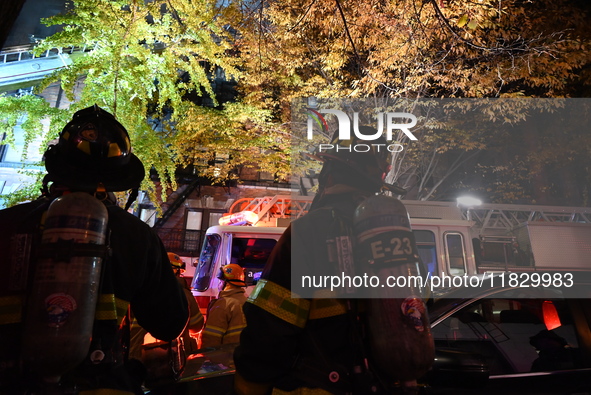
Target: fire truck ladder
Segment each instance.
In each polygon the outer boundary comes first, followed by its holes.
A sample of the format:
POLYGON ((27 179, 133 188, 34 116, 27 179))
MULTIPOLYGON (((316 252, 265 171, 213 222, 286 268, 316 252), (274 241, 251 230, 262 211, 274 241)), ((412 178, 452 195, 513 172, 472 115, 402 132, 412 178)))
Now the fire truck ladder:
POLYGON ((463 209, 464 219, 474 221, 476 226, 481 229, 480 233, 496 233, 509 230, 516 226, 525 222, 534 222, 538 221, 551 222, 574 223, 591 223, 591 208, 585 207, 547 206, 525 205, 495 204, 484 204, 480 206, 463 209))
MULTIPOLYGON (((575 223, 591 224, 591 207, 583 207, 523 205, 501 204, 484 204, 473 207, 458 207, 456 203, 446 202, 420 201, 405 201, 404 203, 412 217, 419 218, 448 219, 461 219, 473 221, 476 228, 480 228, 480 235, 505 235, 507 231, 522 223, 539 221, 550 222, 575 223)), ((243 211, 251 211, 257 214, 260 222, 275 218, 288 218, 295 219, 305 214, 309 210, 313 197, 304 196, 276 195, 256 198, 243 198, 236 200, 229 210, 229 214, 233 214, 243 211)))
POLYGON ((307 213, 312 202, 312 197, 306 196, 274 195, 276 196, 270 196, 254 198, 243 198, 236 200, 228 210, 228 214, 234 214, 243 211, 251 211, 258 215, 259 221, 268 221, 273 218, 285 218, 296 219, 307 213))

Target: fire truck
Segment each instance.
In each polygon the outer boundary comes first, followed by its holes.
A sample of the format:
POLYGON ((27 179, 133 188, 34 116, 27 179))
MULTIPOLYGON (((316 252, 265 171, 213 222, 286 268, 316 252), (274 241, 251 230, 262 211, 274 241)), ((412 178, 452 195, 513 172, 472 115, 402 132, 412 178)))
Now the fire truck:
MULTIPOLYGON (((450 202, 420 201, 402 200, 409 214, 420 257, 426 269, 431 275, 470 276, 494 272, 580 271, 591 269, 591 208, 529 205, 487 204, 469 207, 450 202)), ((217 276, 220 266, 230 263, 237 263, 245 268, 248 294, 259 277, 270 252, 289 222, 305 214, 309 209, 312 199, 306 196, 279 195, 260 198, 246 198, 237 200, 222 219, 222 223, 231 224, 210 227, 207 232, 192 282, 192 291, 201 306, 205 306, 219 293, 217 276)))
POLYGON ((253 199, 247 198, 239 199, 228 209, 228 213, 220 219, 220 225, 209 227, 206 232, 199 257, 195 265, 195 269, 191 285, 191 289, 204 315, 211 300, 217 297, 220 291, 221 282, 217 277, 221 266, 231 263, 236 263, 244 268, 247 295, 251 292, 263 269, 267 259, 271 251, 291 220, 298 218, 308 212, 312 198, 303 196, 293 197, 289 195, 278 195, 253 199))

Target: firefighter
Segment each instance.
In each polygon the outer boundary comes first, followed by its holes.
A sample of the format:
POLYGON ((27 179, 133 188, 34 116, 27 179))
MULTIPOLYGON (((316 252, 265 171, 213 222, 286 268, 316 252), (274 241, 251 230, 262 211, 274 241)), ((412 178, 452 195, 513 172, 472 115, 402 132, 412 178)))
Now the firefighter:
MULTIPOLYGON (((68 393, 101 393, 140 394, 145 368, 125 358, 129 342, 129 307, 142 326, 158 339, 173 340, 180 334, 188 321, 188 305, 182 290, 170 269, 167 254, 157 234, 146 224, 126 210, 134 199, 144 177, 144 166, 132 152, 127 130, 109 113, 95 105, 77 112, 61 132, 58 141, 46 150, 44 157, 47 173, 43 181, 42 196, 35 200, 0 211, 0 342, 0 392, 4 394, 54 391, 68 393), (99 258, 101 267, 96 299, 96 308, 81 311, 70 289, 57 290, 48 303, 47 314, 60 314, 57 321, 30 322, 34 315, 26 315, 27 300, 38 291, 29 285, 53 280, 38 273, 33 277, 40 262, 54 259, 55 266, 83 259, 99 258), (96 197, 106 209, 105 214, 82 221, 90 229, 102 221, 107 221, 104 246, 83 247, 65 242, 51 254, 42 251, 40 238, 45 222, 45 213, 52 210, 50 205, 72 195, 96 197), (92 323, 89 334, 82 334, 90 344, 80 350, 72 350, 82 354, 84 358, 70 369, 58 363, 42 363, 58 356, 67 359, 70 351, 66 348, 55 355, 47 355, 52 343, 51 336, 25 358, 24 351, 34 340, 23 335, 23 327, 51 328, 46 331, 51 335, 68 330, 69 321, 90 317, 92 323), (118 206, 113 191, 130 191, 130 198, 125 210, 118 206)), ((76 281, 85 284, 87 273, 76 271, 76 281)), ((79 296, 93 292, 84 285, 79 296)), ((71 222, 61 224, 58 217, 58 226, 73 226, 71 222)))
POLYGON ((176 253, 169 252, 168 257, 177 279, 184 291, 189 305, 190 317, 189 323, 182 335, 184 348, 187 355, 195 352, 198 348, 196 340, 200 331, 204 328, 204 318, 194 297, 191 292, 190 288, 187 284, 183 274, 186 269, 186 265, 176 253))
MULTIPOLYGON (((389 153, 383 148, 388 144, 381 144, 382 150, 374 149, 368 152, 356 152, 352 150, 329 151, 318 155, 324 163, 319 176, 319 188, 308 213, 290 224, 271 253, 260 279, 244 306, 244 311, 248 325, 242 332, 239 345, 234 352, 236 371, 233 390, 239 395, 278 394, 373 394, 380 386, 370 362, 358 318, 362 316, 364 306, 357 300, 321 294, 308 298, 294 297, 291 285, 292 267, 299 267, 308 274, 335 274, 328 251, 327 242, 337 234, 346 235, 350 232, 355 210, 364 199, 377 193, 384 187, 383 180, 389 169, 389 153)), ((345 142, 334 139, 334 145, 355 144, 356 140, 345 142)), ((376 131, 362 126, 362 133, 374 135, 376 131)), ((405 384, 414 391, 416 382, 412 381, 405 384)), ((390 186, 398 192, 400 188, 390 186)), ((381 148, 377 143, 374 148, 381 148)))
POLYGON ((232 263, 221 267, 218 277, 223 282, 221 283, 223 288, 218 297, 209 307, 205 327, 202 336, 202 347, 215 347, 225 344, 239 343, 240 338, 240 334, 246 325, 246 323, 242 308, 246 300, 245 291, 245 276, 244 271, 240 265, 232 263))
MULTIPOLYGON (((191 354, 198 349, 196 338, 204 325, 204 318, 195 299, 192 294, 183 276, 186 269, 186 265, 176 253, 168 252, 168 258, 172 269, 179 283, 183 289, 188 302, 190 317, 189 322, 185 329, 181 335, 182 339, 182 345, 185 355, 191 354)), ((147 333, 145 329, 140 326, 135 317, 133 317, 131 331, 131 341, 129 354, 130 358, 142 359, 141 347, 144 343, 144 338, 147 333)))

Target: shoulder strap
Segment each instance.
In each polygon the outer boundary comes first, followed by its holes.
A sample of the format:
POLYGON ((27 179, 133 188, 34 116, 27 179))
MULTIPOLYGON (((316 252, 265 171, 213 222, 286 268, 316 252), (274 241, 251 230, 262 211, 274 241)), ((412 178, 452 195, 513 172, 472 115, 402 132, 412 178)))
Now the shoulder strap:
MULTIPOLYGON (((331 216, 331 222, 326 239, 326 243, 328 251, 328 259, 338 274, 342 273, 346 276, 353 278, 355 276, 354 253, 354 244, 355 240, 353 233, 352 219, 344 215, 337 208, 330 208, 331 216)), ((342 292, 346 295, 352 295, 355 290, 352 286, 344 289, 339 288, 338 291, 342 292)))

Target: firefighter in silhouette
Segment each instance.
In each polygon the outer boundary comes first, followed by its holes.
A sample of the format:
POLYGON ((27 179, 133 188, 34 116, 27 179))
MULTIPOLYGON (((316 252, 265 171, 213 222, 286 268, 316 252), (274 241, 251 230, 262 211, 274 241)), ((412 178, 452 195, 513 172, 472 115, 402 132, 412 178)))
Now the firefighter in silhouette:
POLYGON ((142 326, 159 339, 172 340, 180 334, 189 319, 186 297, 170 269, 167 254, 157 234, 147 225, 126 210, 134 199, 144 175, 144 166, 131 151, 130 139, 126 130, 110 113, 95 105, 75 113, 72 119, 63 129, 56 144, 50 146, 44 156, 47 173, 43 181, 42 196, 35 200, 0 211, 0 348, 0 393, 7 394, 112 390, 122 394, 143 393, 140 386, 145 371, 141 365, 129 362, 126 355, 129 342, 129 307, 142 326), (118 207, 113 192, 132 190, 126 209, 118 207), (89 233, 97 237, 91 240, 85 239, 89 233), (63 346, 56 348, 57 341, 63 342, 63 346))
MULTIPOLYGON (((168 252, 168 258, 172 269, 179 283, 183 289, 189 306, 190 317, 189 322, 181 335, 182 341, 183 354, 188 355, 196 351, 198 348, 196 339, 199 333, 203 329, 204 323, 204 319, 197 303, 189 288, 183 275, 186 269, 186 265, 177 253, 168 252)), ((131 342, 129 354, 130 358, 142 359, 142 346, 144 343, 144 338, 147 332, 144 328, 142 328, 133 316, 131 331, 131 342)))
MULTIPOLYGON (((260 279, 244 306, 247 326, 242 332, 240 342, 234 353, 236 369, 234 392, 241 395, 272 394, 366 394, 392 390, 396 386, 399 391, 416 390, 416 379, 428 369, 430 354, 415 346, 415 352, 425 354, 426 366, 402 377, 397 374, 407 368, 403 366, 391 366, 384 384, 379 381, 372 364, 372 350, 368 350, 362 322, 364 301, 347 296, 348 290, 341 288, 333 291, 329 289, 309 290, 313 295, 302 297, 295 293, 292 277, 299 279, 295 272, 322 278, 344 271, 351 275, 340 264, 347 261, 347 251, 351 246, 351 239, 355 238, 353 227, 356 208, 369 197, 376 194, 385 186, 383 180, 389 168, 389 154, 385 148, 387 142, 381 138, 373 143, 382 143, 380 151, 377 146, 364 153, 346 149, 364 141, 355 138, 351 141, 339 141, 335 138, 332 143, 346 148, 339 151, 332 150, 317 154, 324 163, 319 176, 319 188, 308 213, 290 224, 271 253, 260 279)), ((419 326, 424 333, 430 333, 424 324, 424 311, 417 311, 419 326)), ((375 134, 375 130, 361 126, 361 132, 367 135, 375 134)), ((398 326, 385 335, 391 339, 397 336, 398 326)), ((381 311, 383 315, 400 316, 399 312, 381 311)), ((396 186, 388 186, 397 193, 405 192, 396 186)))
POLYGON ((218 279, 222 280, 222 289, 217 299, 212 302, 208 310, 206 324, 202 336, 202 347, 215 347, 225 344, 238 343, 240 334, 246 325, 246 323, 242 308, 246 300, 245 291, 245 275, 241 266, 237 264, 231 263, 220 268, 218 279))
POLYGON ((179 283, 183 289, 189 305, 190 318, 187 326, 182 334, 183 340, 183 346, 187 355, 188 355, 194 352, 198 349, 196 338, 198 337, 198 333, 204 328, 204 318, 194 297, 183 275, 186 269, 186 265, 176 253, 169 252, 168 257, 174 273, 179 283))

